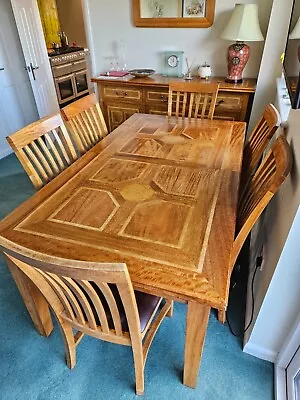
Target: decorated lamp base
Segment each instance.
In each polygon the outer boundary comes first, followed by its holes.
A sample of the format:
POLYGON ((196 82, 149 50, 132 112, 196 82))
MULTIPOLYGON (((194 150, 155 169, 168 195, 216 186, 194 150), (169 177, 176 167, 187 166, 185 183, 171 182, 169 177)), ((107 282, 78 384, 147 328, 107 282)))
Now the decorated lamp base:
POLYGON ((242 78, 242 74, 245 67, 248 61, 250 54, 250 48, 248 45, 241 42, 236 43, 231 45, 228 49, 228 75, 225 82, 238 83, 242 83, 243 79, 242 78))

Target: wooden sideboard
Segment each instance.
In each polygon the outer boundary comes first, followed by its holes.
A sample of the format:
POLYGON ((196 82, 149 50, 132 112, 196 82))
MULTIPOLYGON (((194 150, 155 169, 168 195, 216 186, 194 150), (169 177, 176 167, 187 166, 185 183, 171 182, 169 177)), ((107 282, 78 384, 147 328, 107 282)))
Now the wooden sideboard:
MULTIPOLYGON (((173 80, 180 81, 185 81, 180 78, 163 77, 155 74, 148 78, 136 78, 129 75, 122 78, 96 77, 92 79, 92 82, 97 83, 100 102, 109 131, 113 130, 132 115, 135 113, 142 113, 166 115, 167 113, 169 83, 173 80)), ((238 84, 226 83, 223 77, 212 77, 209 81, 216 81, 220 83, 220 88, 214 118, 248 122, 252 105, 254 93, 256 88, 256 79, 244 79, 243 84, 238 84)), ((194 78, 192 82, 200 81, 200 78, 194 78)))

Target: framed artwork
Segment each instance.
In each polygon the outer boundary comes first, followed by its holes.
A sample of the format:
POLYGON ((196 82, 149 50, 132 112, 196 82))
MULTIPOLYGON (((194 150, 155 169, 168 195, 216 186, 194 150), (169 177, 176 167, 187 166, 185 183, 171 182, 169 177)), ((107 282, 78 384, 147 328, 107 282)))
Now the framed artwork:
POLYGON ((133 22, 136 27, 156 27, 193 28, 208 28, 213 24, 215 11, 215 0, 132 0, 133 12, 133 22))
POLYGON ((206 13, 206 0, 183 0, 182 5, 182 17, 195 18, 204 18, 206 13))

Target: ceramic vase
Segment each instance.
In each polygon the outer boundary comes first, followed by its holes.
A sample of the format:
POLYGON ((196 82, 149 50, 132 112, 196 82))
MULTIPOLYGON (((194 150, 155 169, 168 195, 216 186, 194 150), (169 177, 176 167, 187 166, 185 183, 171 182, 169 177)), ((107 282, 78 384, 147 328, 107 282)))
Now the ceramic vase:
POLYGON ((229 46, 228 51, 228 75, 225 82, 238 83, 242 83, 242 74, 245 67, 248 61, 250 54, 250 48, 247 44, 243 43, 236 43, 229 46))

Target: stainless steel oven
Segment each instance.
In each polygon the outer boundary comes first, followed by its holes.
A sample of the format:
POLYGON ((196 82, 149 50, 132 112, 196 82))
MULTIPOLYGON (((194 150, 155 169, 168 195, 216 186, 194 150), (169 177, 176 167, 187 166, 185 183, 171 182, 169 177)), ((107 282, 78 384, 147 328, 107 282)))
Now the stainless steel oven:
POLYGON ((86 55, 84 51, 79 51, 68 54, 53 56, 50 60, 59 104, 62 105, 84 95, 89 93, 87 64, 86 59, 86 55))
POLYGON ((71 75, 68 75, 57 78, 54 79, 55 83, 56 90, 59 102, 59 104, 64 104, 64 103, 69 101, 75 99, 76 95, 76 90, 74 84, 74 78, 73 74, 69 74, 71 75))

